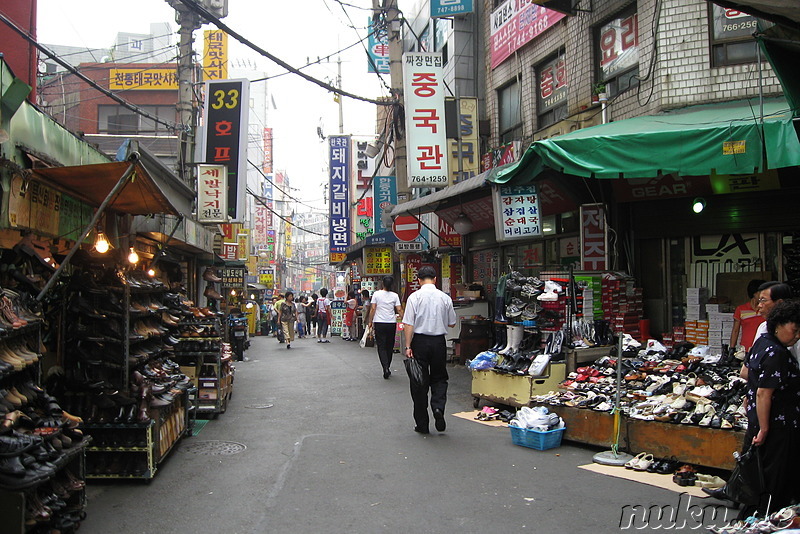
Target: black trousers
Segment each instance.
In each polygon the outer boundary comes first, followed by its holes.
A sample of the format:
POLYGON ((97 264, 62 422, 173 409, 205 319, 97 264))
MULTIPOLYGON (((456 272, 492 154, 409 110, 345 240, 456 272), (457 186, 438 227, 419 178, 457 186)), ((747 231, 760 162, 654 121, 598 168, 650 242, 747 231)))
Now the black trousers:
POLYGON ((388 371, 392 362, 393 352, 397 327, 397 323, 385 323, 373 322, 374 332, 375 344, 381 366, 384 371, 388 371))
POLYGON ((446 367, 446 360, 447 352, 445 335, 433 336, 415 333, 412 339, 411 347, 414 358, 421 364, 425 381, 423 385, 417 385, 411 382, 411 395, 413 402, 413 415, 417 426, 427 430, 429 424, 428 401, 428 389, 430 389, 430 404, 431 410, 440 410, 444 411, 445 407, 449 376, 446 367))

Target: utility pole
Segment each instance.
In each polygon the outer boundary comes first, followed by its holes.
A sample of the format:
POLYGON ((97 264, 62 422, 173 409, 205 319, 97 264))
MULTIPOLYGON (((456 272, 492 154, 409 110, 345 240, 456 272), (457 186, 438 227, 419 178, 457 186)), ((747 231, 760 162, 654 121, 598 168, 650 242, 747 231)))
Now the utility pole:
MULTIPOLYGON (((392 95, 398 102, 397 106, 403 106, 403 86, 402 59, 403 52, 402 21, 397 5, 397 0, 385 0, 384 9, 386 13, 386 29, 388 36, 390 67, 390 80, 392 95)), ((396 185, 398 194, 398 201, 402 202, 410 199, 410 190, 407 179, 407 166, 406 143, 405 137, 395 136, 394 140, 396 185)))
POLYGON ((194 150, 196 139, 196 114, 194 109, 192 85, 194 80, 193 71, 193 31, 200 28, 200 20, 198 15, 179 0, 168 0, 168 3, 177 11, 177 20, 180 26, 179 31, 179 49, 177 69, 177 74, 179 89, 179 98, 176 107, 179 118, 179 122, 184 128, 179 134, 180 147, 178 157, 178 173, 184 183, 193 187, 192 172, 190 165, 194 160, 194 150))
MULTIPOLYGON (((339 133, 343 135, 344 133, 343 110, 343 98, 341 95, 337 95, 338 104, 339 120, 339 133)), ((342 63, 341 56, 338 56, 337 65, 338 73, 337 82, 337 86, 341 91, 343 87, 342 76, 342 63)))

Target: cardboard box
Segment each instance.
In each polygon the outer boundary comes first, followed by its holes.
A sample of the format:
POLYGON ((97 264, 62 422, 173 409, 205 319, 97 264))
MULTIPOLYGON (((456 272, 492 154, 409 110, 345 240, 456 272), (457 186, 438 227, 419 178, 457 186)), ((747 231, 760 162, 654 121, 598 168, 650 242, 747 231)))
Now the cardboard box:
POLYGON ((199 389, 198 394, 198 398, 202 400, 217 400, 218 393, 217 389, 199 389))

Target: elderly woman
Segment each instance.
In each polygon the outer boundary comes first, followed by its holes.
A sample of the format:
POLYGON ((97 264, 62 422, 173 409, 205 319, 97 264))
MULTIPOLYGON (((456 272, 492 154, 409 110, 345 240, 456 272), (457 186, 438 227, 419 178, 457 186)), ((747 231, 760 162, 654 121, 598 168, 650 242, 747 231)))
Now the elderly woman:
MULTIPOLYGON (((744 443, 745 449, 751 445, 760 447, 766 491, 772 498, 770 509, 774 511, 790 504, 800 496, 797 483, 800 472, 796 458, 796 452, 800 446, 800 367, 787 349, 800 339, 800 300, 785 300, 776 304, 767 317, 767 332, 756 339, 745 361, 747 369, 747 405, 748 427, 744 443)), ((762 512, 767 503, 763 501, 761 508, 762 512)))

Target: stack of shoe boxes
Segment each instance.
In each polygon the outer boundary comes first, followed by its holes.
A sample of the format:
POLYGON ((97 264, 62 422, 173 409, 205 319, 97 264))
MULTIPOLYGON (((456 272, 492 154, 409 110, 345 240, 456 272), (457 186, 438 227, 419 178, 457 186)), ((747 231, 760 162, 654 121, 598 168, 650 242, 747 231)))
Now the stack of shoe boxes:
POLYGON ((641 338, 640 324, 643 314, 643 306, 642 289, 634 287, 634 281, 630 279, 623 280, 607 276, 602 280, 602 297, 603 317, 611 322, 612 327, 615 332, 620 332, 629 334, 636 339, 641 338))
POLYGON ((601 296, 603 291, 602 284, 602 279, 600 275, 575 275, 575 281, 585 285, 583 292, 583 307, 582 311, 585 319, 603 319, 603 302, 601 296))
POLYGON ((706 308, 708 315, 709 327, 708 344, 712 351, 722 351, 722 346, 729 343, 733 327, 734 318, 732 312, 721 311, 719 304, 707 304, 706 308))
POLYGON ((709 325, 706 314, 706 304, 708 300, 708 292, 707 288, 698 287, 694 288, 687 288, 686 303, 686 320, 684 324, 686 335, 686 340, 697 345, 708 345, 708 341, 709 325))

